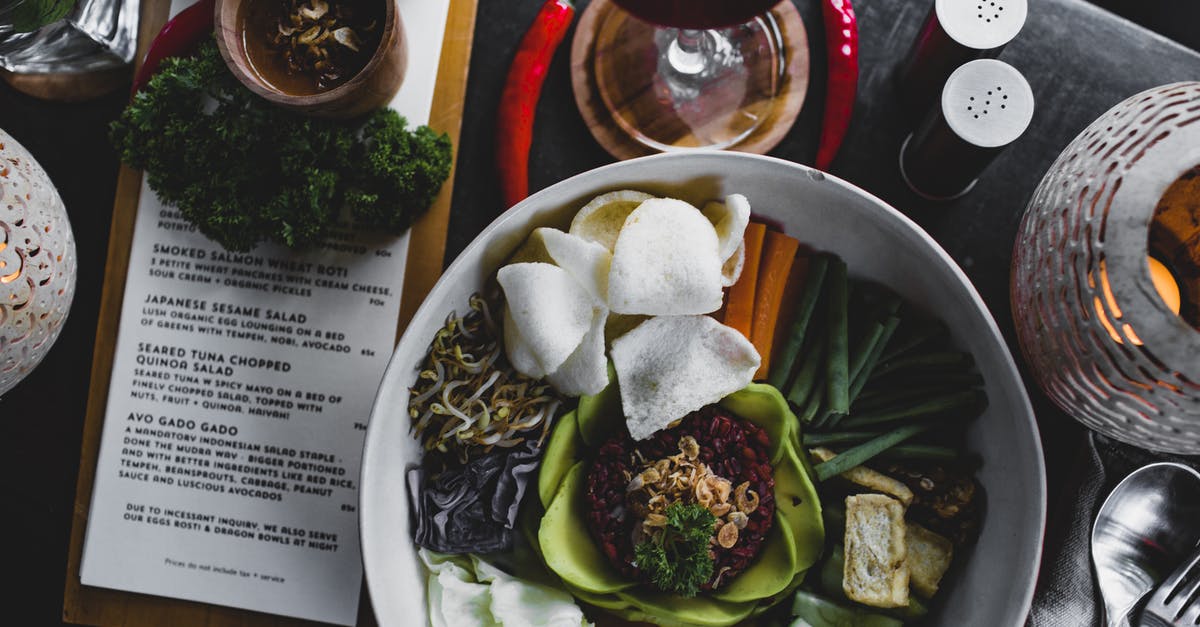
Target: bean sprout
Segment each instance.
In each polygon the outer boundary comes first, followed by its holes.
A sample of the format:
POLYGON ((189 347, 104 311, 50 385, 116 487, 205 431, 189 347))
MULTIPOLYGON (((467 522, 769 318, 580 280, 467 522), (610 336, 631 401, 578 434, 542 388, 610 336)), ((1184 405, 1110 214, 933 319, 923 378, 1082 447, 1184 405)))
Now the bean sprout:
POLYGON ((455 451, 463 462, 479 453, 486 453, 496 446, 507 448, 521 444, 528 437, 536 437, 540 445, 545 440, 552 418, 562 402, 549 385, 516 372, 503 356, 502 338, 487 301, 476 293, 469 300, 471 311, 461 318, 453 311, 435 335, 414 387, 410 391, 409 414, 413 422, 413 430, 425 450, 455 451))

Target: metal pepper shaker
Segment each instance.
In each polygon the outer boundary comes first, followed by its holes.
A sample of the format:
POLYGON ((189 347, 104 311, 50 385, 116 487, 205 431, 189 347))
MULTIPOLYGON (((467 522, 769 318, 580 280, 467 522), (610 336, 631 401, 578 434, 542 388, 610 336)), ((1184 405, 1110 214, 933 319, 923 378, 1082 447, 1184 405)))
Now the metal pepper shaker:
POLYGON ((1022 135, 1032 120, 1034 99, 1030 86, 1021 73, 1009 64, 993 59, 980 59, 968 63, 955 70, 945 82, 938 105, 931 110, 913 133, 906 138, 900 150, 900 171, 905 181, 915 193, 932 200, 949 200, 962 196, 972 189, 979 175, 1003 149, 1022 135))
POLYGON ((1016 37, 1025 23, 1027 12, 1027 0, 935 0, 908 53, 897 68, 895 79, 901 105, 911 119, 916 120, 931 107, 935 105, 945 81, 956 68, 972 60, 997 57, 1007 43, 1016 37))

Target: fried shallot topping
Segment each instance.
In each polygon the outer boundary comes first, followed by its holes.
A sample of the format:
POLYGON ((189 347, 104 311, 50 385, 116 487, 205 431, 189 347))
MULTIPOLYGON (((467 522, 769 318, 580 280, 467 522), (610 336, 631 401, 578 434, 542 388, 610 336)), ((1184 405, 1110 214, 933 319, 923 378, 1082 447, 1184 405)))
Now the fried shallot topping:
POLYGON ((363 65, 363 57, 371 54, 367 40, 374 40, 380 27, 376 19, 369 20, 357 14, 352 2, 319 0, 283 0, 284 14, 277 23, 276 30, 270 37, 270 43, 284 54, 289 70, 294 73, 310 73, 317 77, 320 88, 328 88, 346 80, 363 65))
POLYGON ((636 475, 626 471, 626 491, 631 510, 642 522, 633 529, 633 545, 658 534, 667 522, 666 509, 674 503, 697 504, 705 508, 715 516, 714 543, 728 550, 737 544, 739 531, 748 525, 749 517, 759 506, 759 497, 751 488, 747 481, 734 488, 728 479, 715 475, 708 466, 698 460, 700 448, 694 436, 684 436, 678 442, 680 453, 651 462, 639 458, 643 469, 636 475))

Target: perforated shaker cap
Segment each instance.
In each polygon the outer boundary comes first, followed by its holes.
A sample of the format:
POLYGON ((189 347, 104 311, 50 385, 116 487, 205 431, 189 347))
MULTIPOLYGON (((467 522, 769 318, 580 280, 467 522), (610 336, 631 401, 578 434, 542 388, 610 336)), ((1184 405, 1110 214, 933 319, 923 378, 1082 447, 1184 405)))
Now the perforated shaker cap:
POLYGON ((1016 37, 1024 25, 1027 15, 1027 0, 935 0, 935 10, 939 23, 948 35, 963 46, 980 50, 990 50, 1003 46, 1016 37))
POLYGON ((1004 62, 992 59, 979 59, 960 66, 947 80, 942 92, 941 105, 946 122, 953 132, 965 141, 981 148, 997 148, 1011 143, 1021 136, 1030 124, 1034 109, 1034 97, 1028 82, 1018 70, 1004 62))

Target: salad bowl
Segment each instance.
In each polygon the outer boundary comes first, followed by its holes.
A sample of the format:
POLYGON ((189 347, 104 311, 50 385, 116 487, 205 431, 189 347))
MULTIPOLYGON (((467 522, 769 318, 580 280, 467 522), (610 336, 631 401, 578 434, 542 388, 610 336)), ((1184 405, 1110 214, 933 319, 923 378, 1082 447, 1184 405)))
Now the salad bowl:
POLYGON ((425 574, 412 539, 412 525, 405 472, 419 463, 422 448, 409 432, 408 395, 431 339, 451 311, 465 311, 469 296, 493 282, 496 271, 537 226, 565 227, 579 208, 596 195, 619 189, 634 189, 700 204, 733 193, 745 194, 756 215, 776 222, 807 244, 842 257, 854 275, 881 283, 945 321, 955 345, 972 353, 989 398, 986 411, 968 427, 966 445, 983 460, 977 477, 986 495, 986 511, 978 538, 946 577, 944 594, 925 625, 989 624, 1016 627, 1025 623, 1036 581, 1046 514, 1044 463, 1034 415, 1014 362, 993 319, 964 273, 941 247, 913 222, 877 198, 841 180, 805 166, 768 157, 728 152, 667 153, 618 163, 581 174, 540 191, 499 216, 453 262, 417 312, 395 350, 376 399, 365 442, 360 487, 360 531, 365 572, 377 620, 383 626, 418 624, 426 614, 425 574))

